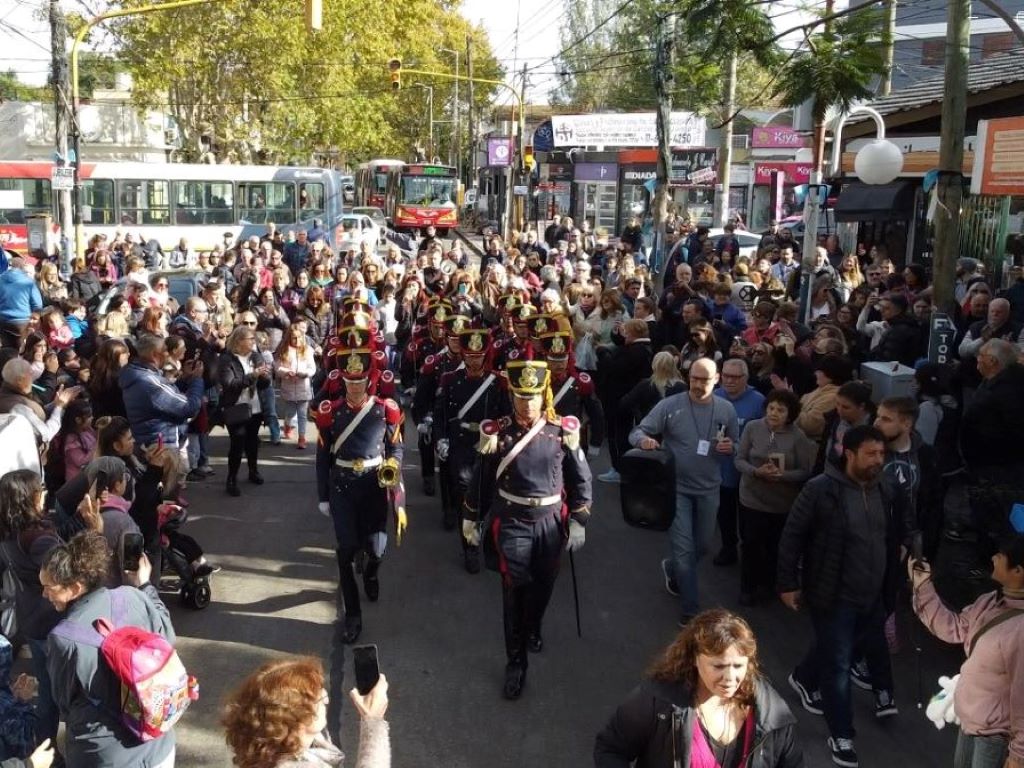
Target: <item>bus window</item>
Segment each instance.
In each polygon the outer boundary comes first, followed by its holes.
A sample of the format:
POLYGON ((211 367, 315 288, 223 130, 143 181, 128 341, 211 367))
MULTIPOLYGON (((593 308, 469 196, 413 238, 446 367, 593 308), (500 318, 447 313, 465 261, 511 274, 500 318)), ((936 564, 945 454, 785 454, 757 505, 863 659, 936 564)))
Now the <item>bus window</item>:
POLYGON ((295 222, 294 197, 293 183, 284 182, 244 182, 239 184, 239 218, 250 223, 263 224, 271 221, 281 224, 291 224, 295 222))
POLYGON ((168 192, 168 182, 164 180, 143 181, 139 180, 118 181, 120 217, 120 223, 127 226, 136 225, 165 225, 170 223, 170 216, 168 192))
POLYGON ((84 224, 93 225, 113 225, 115 221, 114 182, 108 179, 88 179, 83 181, 82 192, 82 216, 84 224))
POLYGON ((455 180, 451 178, 443 178, 424 176, 407 176, 402 177, 402 187, 401 202, 413 205, 436 208, 445 207, 454 207, 454 192, 455 180))
POLYGON ((322 218, 325 212, 324 197, 324 185, 320 183, 303 183, 299 185, 299 221, 308 221, 314 218, 322 218))
POLYGON ((231 224, 235 223, 234 208, 233 185, 229 182, 174 181, 174 198, 176 213, 177 224, 231 224))
POLYGON ((169 181, 164 180, 155 180, 148 183, 147 196, 146 195, 147 208, 143 215, 143 223, 167 225, 171 223, 170 212, 169 181))
POLYGON ((0 191, 22 191, 24 208, 16 208, 0 209, 0 223, 15 224, 24 224, 27 217, 33 215, 52 214, 51 185, 49 179, 0 179, 0 191))

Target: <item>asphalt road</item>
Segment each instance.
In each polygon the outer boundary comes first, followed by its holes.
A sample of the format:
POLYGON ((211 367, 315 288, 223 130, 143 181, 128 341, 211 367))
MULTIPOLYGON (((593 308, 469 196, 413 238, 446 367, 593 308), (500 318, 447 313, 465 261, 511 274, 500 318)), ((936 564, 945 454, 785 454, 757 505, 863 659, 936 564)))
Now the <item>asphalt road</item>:
MULTIPOLYGON (((473 577, 462 571, 457 535, 442 530, 436 502, 421 495, 416 447, 410 445, 404 464, 411 526, 401 547, 391 546, 382 569, 380 603, 364 603, 364 642, 377 643, 382 669, 391 681, 389 715, 395 766, 462 768, 581 767, 590 766, 594 735, 641 676, 650 659, 676 635, 677 605, 663 589, 658 562, 666 545, 665 535, 628 528, 621 520, 617 487, 596 483, 594 511, 585 548, 577 556, 583 638, 577 639, 567 562, 547 615, 544 652, 533 658, 523 699, 507 703, 500 695, 504 665, 498 576, 487 571, 473 577)), ((231 765, 218 720, 223 696, 263 660, 289 654, 311 654, 322 659, 330 672, 331 723, 340 716, 342 745, 355 752, 357 723, 343 692, 352 687, 350 652, 336 640, 336 570, 331 523, 316 511, 312 450, 297 452, 292 444, 262 447, 263 487, 242 484, 243 497, 233 500, 223 492, 226 440, 219 432, 213 441, 215 477, 190 487, 192 519, 188 529, 224 569, 213 581, 213 604, 204 611, 191 611, 169 598, 183 661, 200 679, 201 697, 178 727, 178 765, 194 768, 231 765)), ((919 663, 909 638, 910 619, 905 613, 899 617, 903 648, 894 658, 900 715, 881 724, 874 722, 871 695, 854 689, 861 766, 935 767, 950 764, 955 733, 936 730, 915 707, 919 663)), ((757 631, 764 668, 797 713, 808 766, 831 766, 824 743, 827 733, 823 719, 802 711, 784 679, 803 652, 809 635, 808 620, 774 603, 742 611, 757 631)), ((700 575, 703 605, 736 608, 738 571, 705 563, 700 575)), ((925 697, 937 690, 936 677, 957 671, 959 652, 925 637, 918 625, 913 636, 924 640, 922 679, 925 697)), ((608 468, 604 455, 594 464, 595 474, 608 468)))

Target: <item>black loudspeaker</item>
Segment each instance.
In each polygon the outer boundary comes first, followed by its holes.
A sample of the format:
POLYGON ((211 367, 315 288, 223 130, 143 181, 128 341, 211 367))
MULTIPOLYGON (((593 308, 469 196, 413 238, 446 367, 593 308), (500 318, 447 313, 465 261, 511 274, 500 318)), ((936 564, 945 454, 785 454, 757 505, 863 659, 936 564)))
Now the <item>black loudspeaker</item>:
POLYGON ((676 492, 675 487, 675 467, 673 454, 665 449, 651 450, 631 449, 620 458, 620 498, 623 517, 626 523, 632 526, 651 530, 664 531, 671 526, 675 513, 676 492))

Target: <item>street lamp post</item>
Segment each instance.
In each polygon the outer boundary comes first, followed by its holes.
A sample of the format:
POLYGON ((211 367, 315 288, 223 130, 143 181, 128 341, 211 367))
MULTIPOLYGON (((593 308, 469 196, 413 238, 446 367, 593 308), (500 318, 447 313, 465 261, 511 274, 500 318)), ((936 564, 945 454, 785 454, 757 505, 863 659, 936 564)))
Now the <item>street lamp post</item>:
POLYGON ((428 122, 429 126, 428 143, 428 153, 427 162, 433 162, 434 152, 434 130, 433 107, 433 87, 422 83, 417 82, 412 84, 427 91, 428 97, 428 122))
MULTIPOLYGON (((867 184, 880 185, 891 183, 899 176, 903 165, 903 155, 898 146, 885 139, 885 127, 883 118, 877 110, 866 106, 857 106, 840 116, 834 125, 834 140, 829 175, 834 178, 840 171, 841 144, 842 130, 849 117, 855 114, 867 114, 875 121, 878 138, 859 150, 855 158, 854 168, 860 180, 867 184)), ((822 182, 822 173, 819 167, 811 175, 804 210, 805 231, 802 253, 801 284, 801 320, 809 324, 812 308, 813 271, 816 258, 818 221, 826 190, 822 182)))
POLYGON ((440 51, 453 54, 455 67, 454 92, 454 97, 452 113, 452 146, 449 152, 449 165, 455 165, 457 170, 457 177, 461 183, 461 152, 459 127, 460 129, 459 118, 460 109, 459 98, 459 51, 455 49, 439 48, 440 51), (454 155, 455 162, 451 163, 454 155))

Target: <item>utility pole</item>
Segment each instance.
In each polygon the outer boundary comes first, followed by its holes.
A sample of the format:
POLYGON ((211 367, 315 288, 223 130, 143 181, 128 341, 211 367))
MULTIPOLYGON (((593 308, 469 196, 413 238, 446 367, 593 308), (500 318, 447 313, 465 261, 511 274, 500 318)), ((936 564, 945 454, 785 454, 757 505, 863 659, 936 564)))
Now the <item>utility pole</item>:
MULTIPOLYGON (((70 107, 70 82, 67 55, 67 33, 66 20, 60 6, 59 0, 49 0, 49 21, 51 29, 51 52, 52 64, 51 83, 54 99, 55 129, 55 145, 65 167, 69 166, 69 127, 71 118, 70 107)), ((60 190, 59 195, 59 213, 58 224, 61 234, 61 250, 60 269, 62 274, 70 275, 72 233, 74 225, 71 194, 69 190, 60 190)))
POLYGON ((879 90, 879 96, 887 96, 891 93, 894 62, 894 41, 896 24, 897 6, 896 0, 884 0, 885 18, 881 38, 885 69, 882 75, 879 90))
POLYGON ((472 37, 467 34, 467 75, 469 79, 468 84, 468 125, 470 160, 470 177, 468 182, 468 188, 477 188, 478 182, 476 122, 474 98, 473 64, 472 51, 472 37))
POLYGON ((655 198, 653 207, 654 229, 654 263, 656 267, 656 285, 663 266, 662 254, 665 244, 665 235, 668 206, 671 159, 671 128, 672 94, 674 83, 674 54, 673 15, 667 12, 659 19, 658 34, 655 53, 655 89, 658 102, 656 117, 656 132, 658 145, 655 198))
POLYGON ((723 113, 718 163, 719 168, 713 218, 713 226, 722 227, 727 223, 729 212, 733 127, 733 114, 735 110, 735 100, 737 69, 737 54, 732 52, 727 60, 723 94, 723 113))
POLYGON ((524 132, 519 134, 516 159, 516 172, 517 180, 527 187, 527 197, 516 198, 516 213, 515 218, 517 227, 521 232, 525 226, 527 218, 527 207, 530 201, 529 169, 526 168, 524 151, 525 141, 525 133, 527 77, 527 66, 524 62, 521 74, 520 103, 523 113, 519 121, 524 127, 524 132))
POLYGON ((963 194, 963 160, 969 56, 971 0, 950 0, 947 13, 947 30, 945 60, 945 96, 942 102, 941 117, 939 169, 937 187, 938 206, 935 221, 935 241, 933 265, 934 300, 937 310, 952 315, 955 303, 954 296, 955 265, 959 256, 960 216, 963 194))

